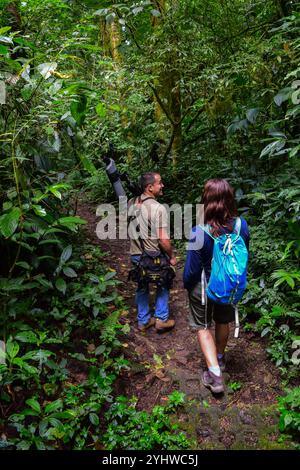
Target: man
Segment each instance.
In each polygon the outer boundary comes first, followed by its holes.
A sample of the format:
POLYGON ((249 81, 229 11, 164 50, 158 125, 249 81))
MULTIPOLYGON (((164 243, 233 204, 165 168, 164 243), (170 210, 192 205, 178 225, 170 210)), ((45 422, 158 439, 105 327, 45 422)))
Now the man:
MULTIPOLYGON (((131 260, 133 264, 138 264, 141 256, 144 251, 161 252, 168 256, 171 266, 176 266, 176 257, 174 256, 171 243, 167 233, 168 222, 167 213, 165 207, 156 200, 162 193, 163 185, 161 177, 158 173, 150 172, 142 175, 140 179, 142 194, 139 198, 129 200, 129 216, 137 214, 135 226, 129 224, 130 250, 131 260)), ((137 315, 138 327, 142 332, 154 325, 158 334, 167 331, 174 327, 175 323, 174 319, 169 319, 169 288, 162 286, 157 286, 154 317, 151 317, 149 305, 149 284, 146 285, 138 284, 136 293, 137 315)))

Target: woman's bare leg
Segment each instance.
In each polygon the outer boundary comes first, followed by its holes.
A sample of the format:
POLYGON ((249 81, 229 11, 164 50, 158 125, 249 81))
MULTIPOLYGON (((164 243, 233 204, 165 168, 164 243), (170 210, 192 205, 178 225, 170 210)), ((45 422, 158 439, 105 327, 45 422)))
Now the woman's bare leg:
POLYGON ((224 324, 216 323, 215 328, 216 348, 218 354, 224 354, 225 349, 228 341, 229 333, 229 324, 224 324))
POLYGON ((198 330, 198 338, 200 346, 205 358, 208 369, 210 367, 214 367, 218 366, 217 353, 216 345, 214 339, 212 332, 208 329, 200 329, 202 330, 198 330))

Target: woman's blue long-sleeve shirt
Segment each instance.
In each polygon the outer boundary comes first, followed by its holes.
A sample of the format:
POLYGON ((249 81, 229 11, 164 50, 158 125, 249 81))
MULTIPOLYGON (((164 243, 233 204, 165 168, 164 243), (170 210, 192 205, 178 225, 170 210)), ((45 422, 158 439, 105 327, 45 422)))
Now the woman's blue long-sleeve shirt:
MULTIPOLYGON (((201 279, 202 270, 204 269, 208 282, 211 270, 211 264, 213 252, 214 240, 206 233, 203 230, 199 225, 192 228, 189 242, 183 276, 183 281, 185 289, 191 290, 201 279), (199 246, 203 246, 200 249, 199 246)), ((249 242, 250 238, 248 226, 246 220, 240 216, 241 222, 241 227, 240 234, 244 240, 247 248, 249 251, 249 242)), ((229 233, 230 230, 224 229, 224 233, 229 233)))

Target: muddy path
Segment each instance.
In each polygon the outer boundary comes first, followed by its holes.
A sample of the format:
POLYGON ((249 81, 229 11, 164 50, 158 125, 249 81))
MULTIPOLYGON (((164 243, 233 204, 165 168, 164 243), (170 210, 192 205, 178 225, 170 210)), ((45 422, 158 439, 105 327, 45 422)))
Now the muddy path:
POLYGON ((116 270, 118 278, 121 282, 119 290, 128 308, 121 321, 129 323, 131 329, 125 340, 124 356, 131 361, 131 370, 123 375, 118 384, 118 393, 138 398, 138 408, 149 411, 156 405, 165 403, 168 395, 176 389, 186 393, 187 405, 179 417, 182 427, 197 443, 197 448, 210 449, 258 449, 283 448, 277 441, 278 435, 277 425, 278 419, 276 408, 278 395, 282 394, 279 373, 266 356, 264 340, 254 334, 240 330, 240 338, 234 339, 231 332, 226 352, 227 370, 224 374, 226 393, 220 397, 213 396, 201 383, 200 374, 205 365, 197 340, 197 333, 189 326, 188 317, 189 311, 186 294, 182 282, 183 259, 178 261, 176 278, 170 297, 170 316, 176 320, 175 329, 158 335, 153 327, 142 333, 137 329, 136 310, 134 303, 135 285, 127 280, 129 261, 129 242, 123 240, 99 241, 95 232, 97 221, 94 207, 85 203, 79 203, 77 213, 87 220, 86 233, 89 240, 106 252, 105 261, 107 266, 116 270))

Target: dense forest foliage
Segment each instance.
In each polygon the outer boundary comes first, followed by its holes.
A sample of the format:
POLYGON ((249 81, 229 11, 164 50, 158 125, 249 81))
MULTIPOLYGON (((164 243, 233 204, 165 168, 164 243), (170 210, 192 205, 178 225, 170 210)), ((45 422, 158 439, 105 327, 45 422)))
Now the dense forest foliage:
POLYGON ((300 257, 300 163, 300 7, 295 0, 153 0, 120 2, 96 0, 0 0, 0 176, 0 235, 1 257, 0 280, 0 339, 6 343, 6 361, 0 364, 1 392, 1 427, 8 436, 0 445, 21 449, 118 447, 155 448, 187 448, 191 445, 169 420, 168 415, 183 401, 180 392, 171 395, 167 406, 140 415, 121 397, 115 398, 112 386, 120 372, 130 366, 122 353, 122 338, 129 326, 118 321, 126 306, 118 292, 115 272, 104 265, 101 250, 86 241, 81 228, 86 222, 76 214, 78 200, 88 200, 95 204, 114 200, 114 196, 102 163, 110 144, 114 145, 117 165, 134 179, 143 171, 159 170, 165 182, 164 202, 181 204, 199 202, 204 181, 212 177, 226 177, 235 188, 240 214, 245 216, 251 229, 251 253, 248 290, 242 302, 243 328, 265 338, 268 355, 280 370, 288 393, 281 401, 281 431, 299 437, 300 257), (117 416, 145 422, 144 439, 134 436, 121 444, 112 425, 117 416), (89 366, 88 379, 78 385, 67 379, 78 361, 89 366), (158 423, 164 422, 165 429, 158 439, 152 431, 158 423))

